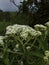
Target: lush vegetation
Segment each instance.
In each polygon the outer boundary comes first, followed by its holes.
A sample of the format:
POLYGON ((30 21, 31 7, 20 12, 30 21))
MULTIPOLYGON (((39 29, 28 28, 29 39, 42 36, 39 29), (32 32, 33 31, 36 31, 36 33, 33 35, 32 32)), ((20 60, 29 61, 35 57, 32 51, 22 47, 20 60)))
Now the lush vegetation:
POLYGON ((13 64, 18 65, 49 65, 49 46, 48 48, 49 44, 48 42, 49 34, 49 22, 48 22, 46 23, 45 24, 45 25, 40 24, 36 24, 34 27, 34 30, 33 28, 26 25, 17 25, 19 24, 10 25, 6 27, 6 31, 4 35, 5 36, 0 36, 0 62, 1 60, 0 64, 3 65, 15 65, 13 64))
MULTIPOLYGON (((39 2, 36 1, 38 0, 24 0, 22 3, 21 1, 20 10, 19 12, 2 12, 0 9, 0 65, 49 65, 49 22, 46 21, 49 21, 49 7, 48 9, 49 5, 49 1, 47 0, 42 0, 39 2), (35 6, 32 6, 33 3, 35 6), (30 9, 28 8, 30 5, 30 9), (45 23, 46 22, 48 23, 45 23), (18 25, 19 24, 21 25, 18 25)), ((15 0, 12 0, 14 5, 15 5, 17 6, 14 1, 15 0)))
POLYGON ((29 22, 28 17, 25 17, 27 16, 16 12, 0 12, 0 35, 4 35, 6 26, 10 25, 11 24, 22 24, 29 25, 29 22))
MULTIPOLYGON (((32 26, 37 23, 41 24, 42 23, 43 24, 48 21, 49 21, 49 0, 22 0, 24 1, 20 3, 22 3, 20 7, 20 13, 21 11, 24 15, 24 13, 28 15, 29 15, 29 18, 30 26, 34 27, 32 26)), ((13 0, 13 1, 14 1, 15 0, 13 0)))

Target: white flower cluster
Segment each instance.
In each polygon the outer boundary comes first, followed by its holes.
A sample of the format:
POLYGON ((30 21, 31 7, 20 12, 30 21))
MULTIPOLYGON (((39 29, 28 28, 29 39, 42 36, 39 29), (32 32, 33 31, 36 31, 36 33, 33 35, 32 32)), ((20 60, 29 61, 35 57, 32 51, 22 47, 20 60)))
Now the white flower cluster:
POLYGON ((49 27, 49 22, 46 22, 45 25, 49 27))
POLYGON ((48 50, 46 51, 45 52, 44 60, 48 62, 49 58, 49 51, 48 50))
POLYGON ((16 44, 16 48, 20 47, 19 46, 19 44, 16 44))
POLYGON ((28 50, 32 47, 29 46, 27 46, 26 49, 28 50))
POLYGON ((18 34, 19 33, 22 38, 26 39, 28 36, 29 33, 30 35, 35 37, 36 36, 40 36, 41 34, 41 32, 39 31, 37 31, 30 27, 25 25, 20 25, 14 24, 16 25, 8 26, 6 29, 6 34, 18 34))
POLYGON ((34 26, 36 30, 39 30, 44 31, 48 28, 46 26, 39 24, 37 24, 34 26))
POLYGON ((3 45, 5 43, 3 41, 4 37, 5 36, 0 36, 0 45, 3 45))
POLYGON ((11 26, 13 25, 7 27, 6 30, 6 34, 15 34, 21 31, 21 27, 22 29, 21 25, 20 25, 14 24, 16 25, 11 26))

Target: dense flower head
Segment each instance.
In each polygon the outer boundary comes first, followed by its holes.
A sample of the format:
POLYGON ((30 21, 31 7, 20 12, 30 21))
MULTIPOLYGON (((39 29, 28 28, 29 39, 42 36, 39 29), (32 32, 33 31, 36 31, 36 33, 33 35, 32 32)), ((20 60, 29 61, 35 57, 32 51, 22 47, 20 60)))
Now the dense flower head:
POLYGON ((16 48, 20 47, 19 46, 19 44, 16 44, 16 48))
POLYGON ((34 26, 36 30, 39 30, 44 31, 48 28, 46 26, 39 24, 37 24, 34 26))
POLYGON ((26 47, 27 51, 28 50, 32 48, 29 46, 26 47))
POLYGON ((48 57, 46 56, 44 56, 44 61, 48 62, 46 61, 48 61, 48 57))
POLYGON ((49 58, 49 51, 47 49, 45 52, 44 61, 48 62, 49 58))
POLYGON ((45 25, 49 27, 49 22, 46 22, 45 25))
POLYGON ((24 25, 13 24, 15 25, 13 25, 7 26, 6 30, 6 34, 11 34, 14 33, 12 34, 19 33, 20 33, 20 31, 24 30, 28 27, 24 25))
POLYGON ((9 34, 16 33, 16 32, 13 27, 14 26, 8 26, 6 29, 6 34, 9 34))
POLYGON ((22 38, 26 40, 27 36, 28 38, 28 33, 26 32, 21 32, 20 35, 22 38))
POLYGON ((6 28, 6 34, 17 34, 20 35, 23 39, 26 39, 28 36, 30 34, 32 37, 40 36, 41 35, 41 32, 40 31, 37 31, 34 29, 33 28, 26 25, 18 25, 18 24, 15 24, 15 25, 9 26, 6 28), (19 34, 18 33, 19 33, 19 34))
POLYGON ((37 37, 41 35, 42 35, 40 31, 31 31, 30 34, 35 37, 37 37))
POLYGON ((48 58, 49 56, 49 51, 45 51, 45 54, 48 58))

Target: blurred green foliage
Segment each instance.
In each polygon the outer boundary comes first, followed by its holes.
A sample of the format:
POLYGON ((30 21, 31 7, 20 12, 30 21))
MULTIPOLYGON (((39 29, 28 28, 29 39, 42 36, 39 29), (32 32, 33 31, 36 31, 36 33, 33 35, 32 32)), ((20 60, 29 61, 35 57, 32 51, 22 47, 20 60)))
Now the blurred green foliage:
POLYGON ((6 26, 14 24, 18 24, 29 25, 29 21, 28 23, 29 19, 28 21, 28 16, 15 12, 4 12, 0 11, 0 35, 2 35, 6 32, 5 31, 6 26))
POLYGON ((0 22, 5 21, 5 22, 9 22, 10 24, 10 22, 20 24, 28 24, 27 18, 28 19, 26 15, 21 14, 17 12, 0 12, 0 22))
POLYGON ((23 14, 24 14, 24 13, 28 15, 29 14, 29 23, 30 21, 29 25, 33 27, 33 25, 39 23, 39 24, 43 24, 48 21, 49 21, 49 0, 40 0, 39 2, 36 0, 22 0, 24 1, 20 3, 23 3, 21 4, 21 8, 20 8, 23 14), (28 8, 30 5, 30 10, 32 11, 29 12, 29 8, 28 8), (34 2, 34 6, 33 4, 34 2), (38 7, 38 11, 37 9, 38 7), (32 13, 33 12, 35 13, 32 13))
POLYGON ((44 15, 44 19, 42 15, 41 16, 39 12, 38 14, 38 12, 32 15, 31 13, 27 14, 29 13, 25 13, 13 12, 4 12, 0 11, 0 36, 2 33, 2 36, 4 32, 5 34, 5 27, 12 24, 19 24, 24 25, 28 25, 33 27, 34 24, 38 23, 42 23, 42 24, 47 21, 49 20, 49 17, 45 18, 45 17, 44 15), (36 17, 35 18, 35 16, 36 16, 36 17), (44 22, 44 20, 45 20, 45 21, 44 22))

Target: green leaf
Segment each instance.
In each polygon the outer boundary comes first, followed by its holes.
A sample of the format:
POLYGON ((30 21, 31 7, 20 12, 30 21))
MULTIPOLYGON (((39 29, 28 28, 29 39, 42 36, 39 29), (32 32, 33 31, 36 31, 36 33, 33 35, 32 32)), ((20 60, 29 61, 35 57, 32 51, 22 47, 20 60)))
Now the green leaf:
POLYGON ((30 52, 30 55, 36 56, 43 59, 44 56, 43 53, 42 53, 38 50, 30 52))
POLYGON ((47 50, 48 48, 46 40, 43 40, 45 39, 41 36, 42 37, 38 38, 38 41, 40 45, 41 49, 43 49, 43 51, 47 50))

